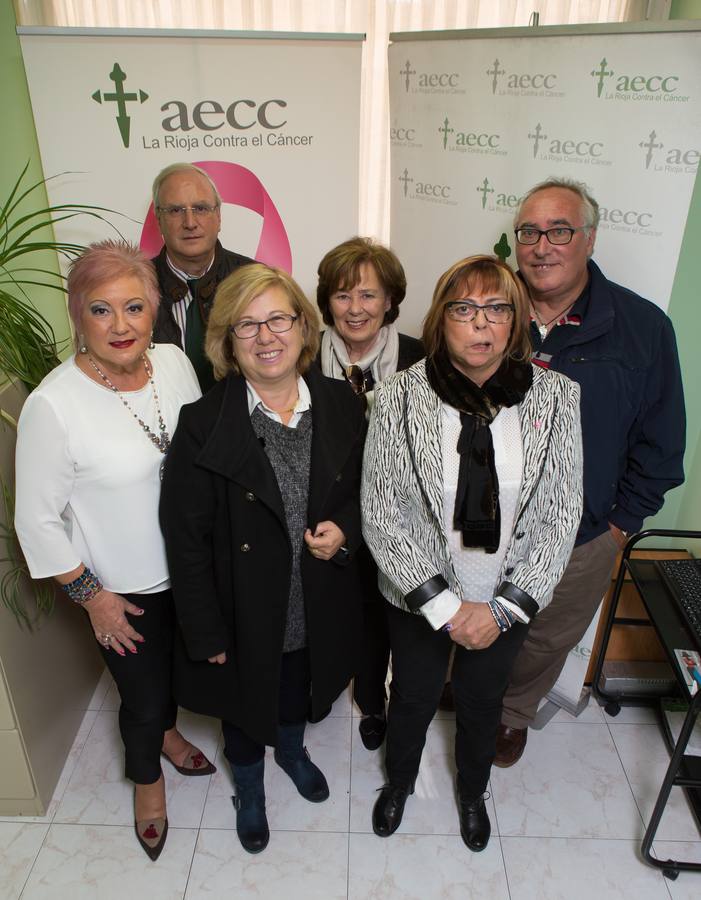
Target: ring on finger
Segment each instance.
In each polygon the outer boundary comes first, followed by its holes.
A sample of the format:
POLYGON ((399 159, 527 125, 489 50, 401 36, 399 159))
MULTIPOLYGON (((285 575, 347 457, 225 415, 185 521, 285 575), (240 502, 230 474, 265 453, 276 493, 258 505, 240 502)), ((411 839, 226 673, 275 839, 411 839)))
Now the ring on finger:
POLYGON ((109 645, 112 639, 112 634, 108 633, 101 633, 99 637, 101 643, 106 646, 109 645))

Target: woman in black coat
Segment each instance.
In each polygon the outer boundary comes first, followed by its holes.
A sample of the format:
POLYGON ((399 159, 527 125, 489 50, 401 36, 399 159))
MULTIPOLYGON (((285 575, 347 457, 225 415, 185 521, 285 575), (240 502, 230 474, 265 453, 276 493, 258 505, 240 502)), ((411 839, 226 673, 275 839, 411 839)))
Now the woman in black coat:
POLYGON ((305 751, 303 737, 307 714, 318 718, 345 687, 353 674, 360 629, 360 593, 354 553, 360 545, 359 485, 365 422, 362 406, 345 385, 322 376, 311 364, 319 347, 318 319, 297 284, 284 272, 258 264, 241 268, 219 285, 208 328, 205 348, 219 383, 199 401, 183 409, 167 462, 160 507, 180 633, 175 666, 176 697, 185 708, 222 718, 226 757, 231 764, 236 788, 237 832, 245 850, 262 851, 269 840, 263 785, 265 744, 275 745, 275 758, 305 798, 317 803, 329 797, 326 780, 305 751))
MULTIPOLYGON (((318 360, 325 375, 347 381, 355 392, 371 398, 373 389, 387 377, 412 365, 425 356, 422 341, 399 332, 395 323, 406 292, 406 277, 400 261, 391 250, 367 238, 355 237, 335 247, 324 256, 318 268, 317 304, 327 327, 323 334, 318 360)), ((364 747, 375 751, 382 743, 386 732, 385 687, 390 651, 390 646, 384 599, 377 588, 377 568, 368 551, 363 546, 359 558, 364 601, 362 649, 354 681, 353 696, 362 714, 359 731, 364 747)))

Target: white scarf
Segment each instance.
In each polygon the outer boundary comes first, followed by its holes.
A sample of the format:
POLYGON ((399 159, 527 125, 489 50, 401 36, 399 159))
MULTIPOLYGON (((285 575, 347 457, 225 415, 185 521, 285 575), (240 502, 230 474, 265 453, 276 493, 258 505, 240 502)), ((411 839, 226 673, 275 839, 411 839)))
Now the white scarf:
POLYGON ((373 345, 365 355, 351 364, 346 344, 333 326, 323 332, 321 348, 321 364, 324 375, 338 379, 344 378, 346 368, 352 365, 358 365, 363 372, 370 370, 376 385, 397 371, 399 346, 397 327, 393 323, 381 327, 373 345))

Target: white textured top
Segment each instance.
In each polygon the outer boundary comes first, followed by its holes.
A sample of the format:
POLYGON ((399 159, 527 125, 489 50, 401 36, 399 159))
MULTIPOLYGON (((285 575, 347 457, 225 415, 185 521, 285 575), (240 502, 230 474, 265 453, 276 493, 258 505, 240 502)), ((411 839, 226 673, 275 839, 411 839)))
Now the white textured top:
MULTIPOLYGON (((71 571, 83 563, 99 577, 107 589, 120 593, 153 593, 169 586, 164 544, 158 521, 160 486, 159 469, 164 458, 117 395, 82 372, 71 357, 50 373, 27 399, 18 424, 16 471, 16 530, 33 578, 49 577, 71 571)), ((161 344, 148 351, 163 418, 171 438, 182 406, 199 398, 200 391, 192 366, 183 352, 173 345, 161 344)), ((158 420, 150 381, 142 390, 123 393, 132 410, 158 435, 158 420)))
POLYGON ((453 564, 462 588, 462 600, 486 602, 494 598, 497 578, 511 538, 522 477, 522 450, 521 433, 517 406, 501 409, 490 425, 499 487, 499 501, 501 516, 500 545, 495 553, 489 554, 480 548, 463 548, 461 533, 453 527, 453 516, 458 479, 460 459, 456 449, 461 430, 460 413, 443 403, 443 429, 444 523, 453 564))
MULTIPOLYGON (((496 581, 511 538, 522 478, 523 454, 518 406, 501 409, 490 426, 499 488, 499 499, 501 518, 500 544, 496 553, 488 554, 478 548, 463 548, 461 533, 452 526, 460 463, 457 445, 461 430, 460 413, 443 402, 442 410, 443 520, 453 564, 461 586, 461 597, 446 588, 420 608, 434 629, 438 629, 456 613, 461 601, 487 602, 495 597, 496 581)), ((502 602, 521 619, 522 615, 509 603, 502 602)))

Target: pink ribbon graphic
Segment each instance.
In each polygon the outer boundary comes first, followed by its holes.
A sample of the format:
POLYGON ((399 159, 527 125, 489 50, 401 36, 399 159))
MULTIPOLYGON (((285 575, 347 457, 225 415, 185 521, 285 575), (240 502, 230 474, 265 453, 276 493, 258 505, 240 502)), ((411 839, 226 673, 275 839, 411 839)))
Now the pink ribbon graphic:
MULTIPOLYGON (((194 164, 206 171, 217 186, 223 201, 249 209, 262 216, 263 224, 255 257, 257 261, 280 268, 291 274, 292 270, 292 256, 289 240, 282 220, 272 200, 260 180, 252 171, 238 164, 221 161, 201 161, 194 164)), ((151 203, 142 230, 139 247, 151 258, 159 253, 163 244, 154 209, 151 203)))

